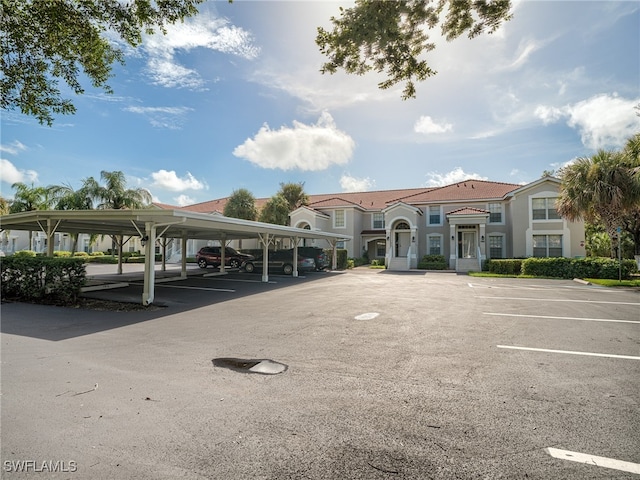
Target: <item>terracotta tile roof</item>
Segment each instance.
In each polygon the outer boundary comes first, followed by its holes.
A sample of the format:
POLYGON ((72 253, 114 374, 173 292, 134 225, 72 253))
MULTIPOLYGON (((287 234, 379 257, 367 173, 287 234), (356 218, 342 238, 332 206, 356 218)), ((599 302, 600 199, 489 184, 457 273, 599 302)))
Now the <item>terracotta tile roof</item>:
MULTIPOLYGON (((309 195, 309 206, 313 208, 317 204, 324 202, 329 199, 334 199, 338 198, 344 201, 343 205, 353 204, 361 206, 364 209, 381 210, 394 200, 402 197, 425 192, 433 189, 423 187, 421 188, 401 189, 360 192, 338 193, 313 195, 309 195)), ((325 203, 321 206, 327 206, 325 203)), ((338 206, 337 204, 331 206, 338 206)))
POLYGON ((486 210, 469 207, 465 207, 463 208, 457 209, 450 212, 446 214, 446 216, 463 215, 470 215, 481 214, 488 215, 491 213, 490 212, 486 210))
POLYGON ((470 200, 479 200, 498 199, 502 198, 509 193, 521 187, 521 185, 477 180, 468 180, 449 185, 424 191, 415 194, 398 198, 397 200, 410 204, 470 200))
MULTIPOLYGON (((478 200, 500 199, 509 193, 522 187, 522 185, 476 180, 468 180, 441 187, 428 187, 358 192, 336 193, 309 195, 309 201, 308 208, 315 210, 325 208, 348 207, 359 207, 365 210, 381 210, 393 203, 401 201, 408 204, 414 204, 455 201, 478 200)), ((182 207, 174 207, 163 204, 154 204, 161 208, 173 208, 202 213, 222 213, 229 197, 225 197, 182 207)), ((256 198, 256 207, 260 210, 270 198, 256 198)))

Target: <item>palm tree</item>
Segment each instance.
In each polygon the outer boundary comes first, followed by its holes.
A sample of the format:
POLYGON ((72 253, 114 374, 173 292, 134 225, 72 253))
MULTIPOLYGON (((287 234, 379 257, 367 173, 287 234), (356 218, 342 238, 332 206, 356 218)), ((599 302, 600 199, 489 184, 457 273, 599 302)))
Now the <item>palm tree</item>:
MULTIPOLYGON (((640 269, 640 200, 637 205, 629 210, 623 217, 623 229, 629 233, 634 243, 634 253, 640 269)), ((630 138, 627 142, 623 151, 624 160, 632 170, 633 177, 634 175, 636 187, 640 190, 640 133, 630 138)))
POLYGON ((126 180, 122 171, 101 171, 101 178, 107 185, 101 186, 91 177, 85 180, 85 184, 92 195, 101 202, 97 207, 99 209, 135 209, 144 208, 150 204, 152 200, 152 196, 148 190, 141 188, 130 189, 126 187, 126 180))
MULTIPOLYGON (((93 185, 89 179, 84 179, 82 188, 75 190, 69 185, 55 185, 48 187, 52 199, 56 210, 91 210, 94 208, 92 195, 93 185)), ((76 251, 77 247, 79 233, 70 234, 73 241, 71 249, 72 253, 76 251)), ((96 240, 98 235, 92 234, 90 237, 90 243, 96 240)))
MULTIPOLYGON (((136 209, 148 207, 152 200, 152 196, 148 190, 141 188, 132 189, 127 188, 125 176, 122 171, 101 171, 101 179, 106 183, 103 187, 92 177, 87 178, 84 183, 88 193, 95 199, 100 202, 97 206, 98 209, 136 209)), ((116 243, 118 250, 118 273, 122 274, 122 257, 121 253, 123 244, 124 244, 122 234, 112 238, 116 243)))
MULTIPOLYGON (((15 213, 38 210, 45 210, 51 207, 52 202, 49 189, 45 187, 34 187, 32 183, 31 187, 21 182, 12 183, 12 188, 16 190, 14 197, 9 208, 9 213, 15 213)), ((29 230, 29 248, 33 249, 32 241, 33 239, 33 232, 29 230)))
POLYGON ((285 198, 289 206, 289 213, 295 210, 301 206, 307 205, 309 201, 308 195, 304 191, 304 182, 297 183, 280 183, 280 190, 278 193, 285 198))
MULTIPOLYGON (((579 158, 576 162, 560 170, 560 175, 562 182, 556 207, 561 216, 571 221, 584 220, 594 223, 602 222, 611 239, 618 239, 618 229, 622 227, 624 216, 635 209, 640 205, 640 183, 637 175, 626 160, 626 156, 621 152, 614 152, 601 150, 589 158, 579 158)), ((619 241, 614 241, 612 245, 612 250, 616 249, 619 241)))

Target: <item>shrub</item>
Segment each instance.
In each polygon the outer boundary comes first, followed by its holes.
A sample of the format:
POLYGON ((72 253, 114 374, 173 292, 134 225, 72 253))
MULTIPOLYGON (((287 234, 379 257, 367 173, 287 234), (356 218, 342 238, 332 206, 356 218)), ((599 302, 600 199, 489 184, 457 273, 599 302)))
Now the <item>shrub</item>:
POLYGON ((45 257, 16 256, 0 258, 1 293, 3 299, 63 305, 71 304, 75 302, 85 281, 85 268, 84 261, 80 258, 65 258, 45 257))
POLYGON ((491 273, 506 275, 520 275, 522 270, 522 265, 523 259, 490 259, 485 262, 485 269, 491 273))
POLYGON ((88 259, 89 255, 87 252, 81 251, 79 252, 74 252, 73 256, 75 257, 79 257, 83 258, 88 259))
MULTIPOLYGON (((347 250, 345 249, 338 249, 337 252, 337 269, 341 270, 344 269, 348 268, 348 263, 347 250)), ((333 252, 330 249, 329 252, 333 252)), ((329 253, 330 256, 333 253, 329 253)), ((328 258, 332 258, 331 256, 328 258)))
POLYGON ((104 256, 92 256, 88 259, 91 263, 106 264, 116 264, 119 262, 118 261, 117 257, 110 256, 106 256, 102 255, 104 256))
POLYGON ((417 269, 436 270, 444 270, 448 268, 448 266, 445 257, 442 255, 424 255, 418 263, 417 269))
POLYGON ((24 258, 29 258, 36 257, 36 252, 32 250, 22 250, 14 253, 13 257, 24 258))
POLYGON ((617 259, 598 257, 593 257, 574 259, 558 257, 560 258, 529 258, 523 261, 522 266, 522 275, 528 275, 570 279, 571 278, 587 278, 618 279, 621 267, 622 278, 626 279, 630 278, 631 274, 637 272, 637 263, 633 260, 627 259, 623 260, 621 266, 617 259))
POLYGON ((54 251, 53 254, 54 257, 60 257, 67 258, 71 256, 71 252, 67 251, 54 251))
POLYGON ((94 251, 96 252, 92 252, 89 254, 91 257, 104 256, 104 252, 98 251, 94 251))

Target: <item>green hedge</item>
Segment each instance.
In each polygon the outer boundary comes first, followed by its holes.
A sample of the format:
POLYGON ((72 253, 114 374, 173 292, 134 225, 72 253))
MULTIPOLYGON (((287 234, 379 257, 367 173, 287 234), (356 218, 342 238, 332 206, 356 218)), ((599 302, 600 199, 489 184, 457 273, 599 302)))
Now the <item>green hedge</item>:
POLYGON ((484 269, 491 273, 506 275, 521 275, 522 265, 523 259, 490 259, 485 262, 484 269))
POLYGON ((28 257, 15 256, 0 258, 1 295, 3 299, 21 301, 63 305, 75 303, 80 292, 80 288, 85 284, 85 267, 83 258, 28 257))
MULTIPOLYGON (((528 258, 522 262, 522 275, 551 277, 568 279, 573 278, 585 278, 618 279, 620 265, 617 259, 597 257, 592 257, 576 259, 564 258, 528 258)), ((635 260, 625 259, 622 263, 621 273, 624 280, 630 278, 631 274, 637 272, 637 265, 635 260)))
POLYGON ((424 255, 418 263, 417 269, 436 270, 444 270, 448 269, 448 265, 446 260, 443 255, 424 255))

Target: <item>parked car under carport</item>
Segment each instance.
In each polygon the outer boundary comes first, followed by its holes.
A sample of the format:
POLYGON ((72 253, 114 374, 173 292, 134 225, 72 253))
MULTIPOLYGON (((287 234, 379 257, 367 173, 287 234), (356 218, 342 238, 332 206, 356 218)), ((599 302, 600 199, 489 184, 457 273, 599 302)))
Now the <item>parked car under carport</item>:
MULTIPOLYGON (((293 274, 293 249, 287 250, 270 251, 268 254, 268 271, 280 271, 287 275, 293 274)), ((240 267, 248 273, 252 273, 256 271, 262 271, 264 266, 263 256, 261 255, 254 259, 245 261, 240 267)), ((297 262, 297 268, 298 272, 313 271, 316 267, 316 263, 314 258, 306 257, 298 255, 297 262)))

